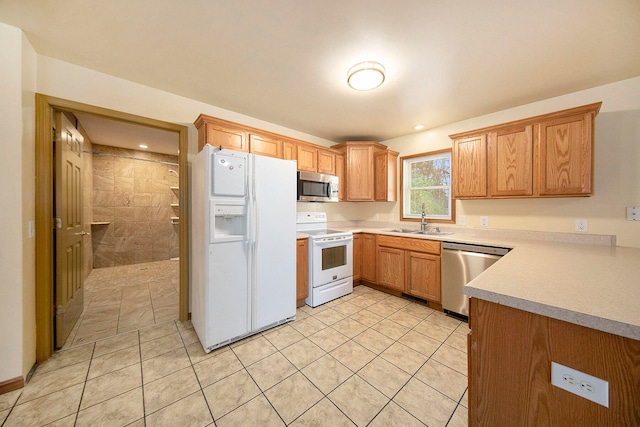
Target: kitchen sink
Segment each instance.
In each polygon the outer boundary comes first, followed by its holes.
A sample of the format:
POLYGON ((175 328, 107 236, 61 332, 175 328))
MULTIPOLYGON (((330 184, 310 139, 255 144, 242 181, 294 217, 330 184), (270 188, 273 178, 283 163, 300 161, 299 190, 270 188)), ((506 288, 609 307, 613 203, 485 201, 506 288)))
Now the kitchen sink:
POLYGON ((439 230, 439 228, 424 231, 412 229, 395 228, 393 229, 382 230, 382 231, 409 234, 433 235, 435 236, 442 235, 446 235, 455 234, 452 232, 443 232, 439 230))
POLYGON ((411 229, 394 228, 394 229, 381 230, 387 232, 404 233, 409 234, 419 232, 419 230, 411 229))

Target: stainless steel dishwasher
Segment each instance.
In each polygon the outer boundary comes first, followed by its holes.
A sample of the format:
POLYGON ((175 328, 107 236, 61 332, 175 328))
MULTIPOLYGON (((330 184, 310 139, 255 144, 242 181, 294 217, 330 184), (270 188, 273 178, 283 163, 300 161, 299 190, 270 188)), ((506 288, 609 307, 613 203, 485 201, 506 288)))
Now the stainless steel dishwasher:
POLYGON ((507 253, 511 249, 459 243, 442 242, 441 272, 442 304, 444 311, 449 314, 467 317, 469 313, 468 298, 462 291, 463 286, 479 275, 507 253))

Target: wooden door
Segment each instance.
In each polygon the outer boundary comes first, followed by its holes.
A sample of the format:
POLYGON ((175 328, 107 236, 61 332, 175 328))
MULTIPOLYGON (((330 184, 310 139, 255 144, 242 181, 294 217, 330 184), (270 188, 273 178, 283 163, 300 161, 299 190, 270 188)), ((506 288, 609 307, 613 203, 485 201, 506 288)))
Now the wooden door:
POLYGON ((406 254, 406 292, 411 295, 439 303, 441 300, 440 256, 417 252, 409 251, 406 254))
POLYGON ((376 201, 397 201, 397 163, 398 153, 394 151, 386 150, 384 151, 376 152, 374 155, 374 166, 375 185, 374 189, 376 201))
POLYGON ((246 134, 243 130, 228 128, 211 124, 206 124, 206 143, 216 147, 220 147, 240 151, 249 151, 246 134))
POLYGON ((62 347, 83 310, 83 236, 87 233, 83 230, 82 215, 82 176, 83 172, 82 161, 83 137, 75 127, 62 112, 56 112, 56 129, 54 146, 55 154, 55 206, 56 228, 55 232, 56 242, 56 280, 54 289, 56 347, 62 347))
POLYGON ((308 239, 297 239, 297 254, 296 252, 297 265, 296 275, 297 281, 297 290, 296 295, 297 303, 297 307, 303 306, 308 295, 309 288, 308 287, 308 239))
POLYGON ((346 200, 346 178, 345 159, 344 155, 340 155, 336 154, 335 157, 335 174, 339 180, 339 201, 343 201, 346 200))
POLYGON ((404 292, 405 288, 404 284, 405 278, 405 266, 404 255, 405 251, 400 249, 384 247, 379 246, 377 250, 377 284, 383 286, 404 292))
POLYGON ((317 149, 310 146, 299 144, 297 147, 297 170, 317 172, 317 149))
POLYGON ((592 141, 593 113, 582 114, 540 122, 539 139, 539 195, 588 195, 592 193, 592 141))
POLYGON ((358 283, 355 283, 360 280, 361 275, 362 263, 362 238, 360 233, 353 234, 353 277, 354 285, 358 283))
POLYGON ((373 146, 369 145, 361 146, 348 146, 347 159, 347 172, 348 176, 347 185, 347 201, 374 201, 374 180, 373 157, 373 146))
POLYGON ((489 196, 499 197, 504 196, 531 196, 533 192, 533 125, 527 125, 514 128, 500 129, 489 134, 488 149, 488 180, 489 196))
POLYGON ((376 283, 376 237, 372 234, 362 234, 362 250, 361 279, 372 283, 376 283))
POLYGON ((297 160, 297 146, 294 142, 284 141, 283 144, 283 158, 286 160, 297 160))
POLYGON ((452 164, 453 168, 453 185, 454 197, 487 197, 486 177, 487 173, 486 162, 486 134, 476 136, 460 139, 453 142, 452 164))
POLYGON ((335 159, 335 154, 331 152, 323 150, 318 150, 318 162, 317 169, 318 173, 322 173, 327 174, 334 175, 336 174, 335 159))
POLYGON ((277 158, 283 158, 282 145, 282 141, 276 139, 263 136, 255 134, 249 134, 249 147, 250 152, 254 154, 272 157, 277 158))

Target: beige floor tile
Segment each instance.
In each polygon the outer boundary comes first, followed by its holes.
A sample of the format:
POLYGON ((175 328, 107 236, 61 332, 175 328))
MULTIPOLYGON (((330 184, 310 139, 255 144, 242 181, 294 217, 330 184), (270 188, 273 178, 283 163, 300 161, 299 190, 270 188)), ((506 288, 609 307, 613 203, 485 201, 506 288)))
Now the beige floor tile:
POLYGON ((318 332, 309 336, 308 339, 317 345, 326 352, 329 352, 346 342, 348 339, 347 337, 332 328, 326 328, 318 332))
POLYGON ((195 393, 190 395, 151 414, 147 415, 145 419, 147 427, 182 426, 197 427, 210 425, 213 421, 206 402, 201 391, 195 393))
POLYGON ((383 317, 387 317, 394 313, 399 309, 385 304, 383 302, 379 302, 375 304, 368 307, 367 310, 379 315, 379 316, 383 317))
POLYGON ((83 361, 91 359, 94 349, 94 343, 72 348, 71 349, 56 352, 46 361, 37 367, 37 373, 40 374, 53 371, 83 361))
POLYGON ((82 398, 80 409, 84 409, 112 398, 123 393, 139 387, 142 385, 140 366, 136 364, 116 371, 114 371, 86 382, 82 398))
POLYGON ((322 393, 307 379, 301 373, 297 372, 271 388, 265 392, 265 395, 274 407, 286 424, 290 423, 324 397, 322 393))
POLYGON ((91 365, 89 370, 88 379, 92 379, 105 374, 131 365, 140 363, 140 351, 139 346, 131 346, 112 352, 103 355, 99 357, 94 357, 91 361, 91 365))
POLYGON ((326 354, 324 350, 323 350, 307 338, 306 338, 282 350, 281 352, 296 368, 301 369, 326 354))
POLYGON ((456 406, 455 402, 439 392, 423 383, 416 378, 412 378, 400 391, 394 398, 393 401, 421 421, 429 426, 440 427, 444 427, 448 421, 456 406))
POLYGON ((447 427, 468 427, 468 409, 460 405, 458 405, 450 420, 447 425, 447 427))
POLYGON ((356 373, 366 381, 388 397, 391 398, 408 382, 411 376, 399 368, 384 359, 377 357, 356 373))
POLYGON ((313 314, 314 318, 329 326, 345 318, 345 315, 336 311, 334 308, 329 308, 317 314, 313 314))
POLYGON ((145 413, 149 414, 177 401, 199 390, 200 386, 192 368, 188 367, 150 383, 144 384, 144 403, 145 413))
POLYGON ((305 336, 311 335, 327 327, 327 325, 317 319, 313 315, 307 318, 300 321, 296 321, 290 324, 292 327, 305 336))
POLYGON ((319 390, 325 394, 329 393, 353 375, 352 371, 342 364, 336 359, 330 355, 326 355, 310 364, 301 371, 319 390))
POLYGON ((81 324, 74 338, 72 346, 76 346, 81 345, 100 340, 117 334, 117 321, 112 321, 97 323, 86 326, 81 324))
POLYGON ((182 347, 156 357, 142 361, 142 370, 144 382, 145 384, 153 381, 182 369, 190 366, 191 364, 189 357, 185 348, 182 347))
POLYGON ((409 331, 408 327, 400 325, 400 324, 390 320, 387 318, 372 326, 371 328, 387 336, 392 339, 397 340, 409 331))
POLYGON ((346 318, 332 325, 332 328, 349 338, 352 338, 366 330, 369 327, 351 318, 346 318))
POLYGON ((411 329, 421 322, 421 319, 403 311, 399 310, 388 317, 387 319, 407 328, 411 329))
POLYGON ((349 341, 329 353, 348 368, 354 372, 356 372, 374 358, 376 355, 359 344, 353 341, 349 341))
POLYGON ((249 373, 260 388, 263 391, 267 390, 273 386, 296 372, 296 367, 289 362, 281 353, 275 353, 246 368, 249 373))
POLYGON ((206 353, 203 348, 201 343, 199 341, 186 345, 186 348, 192 363, 194 365, 216 354, 231 350, 229 346, 224 346, 210 352, 206 353))
POLYGON ((387 403, 390 400, 366 382, 356 375, 354 375, 328 395, 329 399, 358 426, 366 426, 378 413, 387 403))
POLYGON ((277 350, 267 339, 262 336, 258 336, 257 338, 237 347, 233 347, 233 351, 236 355, 242 364, 246 367, 276 352, 277 350))
POLYGON ((303 339, 305 337, 299 332, 293 328, 289 325, 285 325, 272 331, 267 332, 263 334, 266 339, 274 346, 279 350, 281 350, 303 339))
POLYGON ((260 426, 261 427, 276 427, 285 425, 281 419, 263 395, 260 395, 222 418, 216 422, 216 427, 260 426))
POLYGON ((0 410, 0 426, 4 422, 8 415, 9 415, 10 409, 6 409, 4 410, 0 410))
POLYGON ((210 357, 192 366, 195 371, 201 387, 205 387, 214 383, 244 368, 236 356, 232 351, 220 351, 222 352, 217 352, 210 357))
POLYGON ((203 389, 204 394, 213 415, 216 420, 239 407, 260 394, 260 390, 246 370, 241 370, 203 389))
POLYGON ((177 327, 173 321, 169 321, 152 326, 141 329, 139 331, 140 342, 143 343, 157 339, 178 332, 177 327))
POLYGON ((88 426, 94 427, 105 426, 126 425, 139 419, 144 416, 142 392, 142 388, 140 387, 88 408, 79 412, 76 424, 77 427, 88 426))
POLYGON ((296 321, 300 321, 310 316, 310 314, 300 308, 298 308, 296 312, 296 321))
POLYGON ((368 329, 354 338, 353 337, 353 342, 354 341, 376 354, 379 354, 395 342, 394 340, 378 332, 372 328, 373 329, 368 329))
POLYGON ((355 426, 329 399, 324 398, 301 416, 294 421, 290 426, 295 427, 317 427, 321 426, 342 427, 351 427, 355 426))
POLYGON ((189 320, 184 321, 176 320, 176 325, 179 331, 190 329, 193 329, 193 325, 191 321, 189 320))
POLYGON ((397 341, 427 356, 431 356, 438 348, 441 344, 441 343, 431 338, 425 336, 413 330, 411 330, 397 341))
POLYGON ((364 309, 350 316, 353 319, 365 325, 366 326, 370 327, 383 320, 383 317, 375 313, 368 310, 369 309, 364 309))
POLYGON ((369 427, 424 427, 425 425, 402 408, 392 401, 383 409, 369 425, 369 427))
POLYGON ((461 322, 461 324, 456 328, 454 332, 466 335, 468 334, 470 330, 469 326, 467 322, 461 322))
POLYGON ((424 319, 428 316, 432 314, 434 310, 424 305, 416 303, 411 303, 399 310, 403 312, 407 313, 420 319, 424 319))
POLYGON ((447 345, 443 345, 433 354, 432 359, 437 361, 453 369, 466 376, 468 375, 468 361, 467 354, 461 351, 447 345))
POLYGON ((374 304, 376 302, 368 298, 362 297, 364 296, 356 296, 356 297, 352 299, 349 301, 351 304, 361 308, 362 309, 374 304))
POLYGON ((444 342, 453 332, 451 329, 441 325, 431 322, 428 317, 427 319, 423 321, 414 327, 413 330, 436 340, 440 342, 444 342))
POLYGON ((428 357, 400 343, 396 342, 379 355, 389 362, 400 368, 411 375, 413 375, 426 361, 428 357))
POLYGON ((400 309, 410 304, 412 302, 407 299, 390 295, 390 296, 383 300, 384 304, 397 309, 400 309))
POLYGON ((149 359, 171 351, 183 347, 182 339, 176 329, 175 332, 146 342, 141 342, 140 346, 142 361, 149 359))
POLYGON ((177 303, 170 306, 162 307, 154 307, 153 311, 155 322, 157 323, 169 321, 174 321, 179 318, 179 304, 177 303))
POLYGON ((464 375, 432 359, 431 358, 414 376, 458 403, 468 386, 468 378, 464 375))
POLYGON ((197 334, 193 328, 189 329, 185 329, 179 330, 180 335, 185 346, 195 342, 199 343, 199 339, 197 335, 197 334))
POLYGON ((79 405, 84 384, 79 384, 15 406, 5 421, 3 427, 16 427, 39 426, 58 420, 75 413, 79 405))
POLYGON ((0 410, 6 410, 12 408, 17 401, 21 394, 24 389, 19 389, 4 394, 0 394, 0 410))
POLYGON ((75 413, 68 416, 58 420, 46 425, 46 427, 74 427, 76 422, 77 414, 75 413))
POLYGON ((444 343, 447 345, 457 349, 467 354, 467 335, 459 333, 453 333, 447 339, 444 343))
POLYGON ((448 328, 452 330, 452 331, 456 329, 462 322, 462 321, 454 318, 443 313, 438 311, 435 311, 427 318, 432 322, 448 328))
POLYGON ((354 314, 362 309, 362 307, 360 307, 349 302, 343 302, 343 303, 335 306, 334 309, 337 312, 345 316, 348 316, 354 314))
POLYGON ((41 374, 36 370, 30 381, 24 388, 18 402, 20 404, 69 387, 81 383, 85 383, 90 361, 86 360, 81 362, 52 371, 41 374))
POLYGON ((138 331, 121 334, 99 341, 95 343, 95 349, 93 355, 94 358, 116 351, 133 346, 138 346, 139 344, 138 331))
POLYGON ((462 399, 460 401, 460 405, 465 406, 463 407, 468 408, 469 407, 468 402, 468 388, 463 395, 462 399))

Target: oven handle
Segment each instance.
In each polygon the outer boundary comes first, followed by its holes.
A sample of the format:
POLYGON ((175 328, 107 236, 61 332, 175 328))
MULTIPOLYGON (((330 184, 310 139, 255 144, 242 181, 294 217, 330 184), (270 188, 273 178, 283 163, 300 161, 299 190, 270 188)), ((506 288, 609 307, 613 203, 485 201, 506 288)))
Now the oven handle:
POLYGON ((341 237, 331 238, 331 240, 313 240, 313 241, 312 245, 316 247, 321 247, 334 246, 337 244, 343 243, 347 243, 353 241, 353 237, 351 236, 343 236, 341 237))

